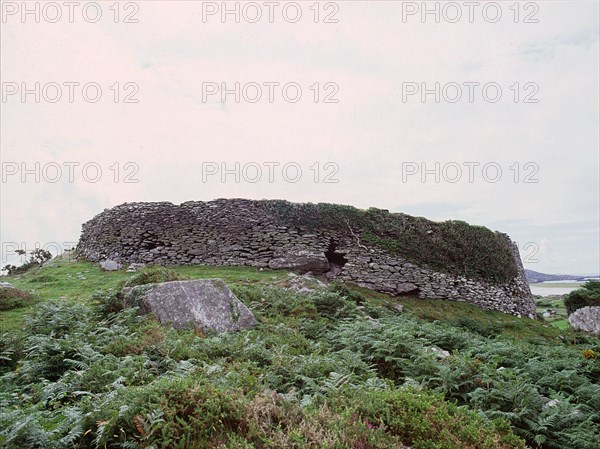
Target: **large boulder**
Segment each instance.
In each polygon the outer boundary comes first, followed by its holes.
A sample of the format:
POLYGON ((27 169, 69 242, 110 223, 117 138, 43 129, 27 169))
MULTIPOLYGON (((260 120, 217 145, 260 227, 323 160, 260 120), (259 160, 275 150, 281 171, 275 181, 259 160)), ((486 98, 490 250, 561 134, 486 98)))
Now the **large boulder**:
POLYGON ((330 270, 330 265, 324 253, 315 252, 304 250, 296 250, 294 251, 290 251, 275 258, 269 261, 269 268, 274 269, 283 269, 298 272, 302 274, 310 272, 315 275, 323 274, 330 270))
POLYGON ((587 306, 579 309, 569 315, 569 322, 574 329, 595 334, 600 334, 600 307, 587 306))
POLYGON ((162 324, 171 322, 176 329, 193 328, 198 328, 203 331, 211 331, 219 333, 251 328, 257 324, 256 320, 252 313, 231 291, 221 279, 202 279, 198 280, 179 281, 142 285, 123 289, 123 300, 126 307, 140 307, 141 313, 154 313, 162 324))

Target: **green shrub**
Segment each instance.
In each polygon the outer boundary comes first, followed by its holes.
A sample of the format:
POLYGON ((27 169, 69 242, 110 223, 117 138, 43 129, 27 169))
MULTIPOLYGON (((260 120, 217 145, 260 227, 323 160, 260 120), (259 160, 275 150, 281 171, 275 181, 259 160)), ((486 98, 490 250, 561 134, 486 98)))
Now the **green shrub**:
POLYGON ((310 300, 309 295, 295 295, 285 290, 276 288, 260 286, 232 286, 232 290, 246 305, 251 305, 254 312, 267 318, 284 317, 309 318, 312 319, 318 317, 318 313, 314 302, 310 300))
POLYGON ((357 311, 356 305, 348 300, 348 299, 335 292, 321 291, 323 292, 316 292, 309 295, 310 300, 314 303, 318 313, 322 316, 332 320, 348 318, 356 315, 357 311))
POLYGON ((467 317, 461 317, 457 319, 452 321, 451 324, 455 326, 460 327, 483 336, 486 337, 493 337, 501 333, 501 327, 493 323, 485 323, 481 321, 467 317))
POLYGON ((123 300, 121 296, 119 291, 113 289, 111 290, 99 290, 93 293, 91 299, 92 304, 96 305, 99 311, 104 315, 109 315, 109 314, 121 311, 124 307, 123 300))
MULTIPOLYGON (((12 275, 24 273, 28 271, 32 268, 41 266, 45 262, 52 258, 52 254, 48 251, 44 249, 39 248, 29 252, 30 256, 28 261, 19 266, 11 265, 7 265, 1 269, 2 271, 6 271, 8 275, 12 275)), ((26 250, 17 250, 16 253, 22 256, 26 255, 26 250)))
POLYGON ((488 421, 476 413, 444 401, 442 396, 425 391, 421 391, 410 388, 372 391, 356 394, 356 398, 347 406, 355 405, 356 419, 369 423, 374 427, 383 427, 391 434, 399 436, 404 444, 422 449, 483 449, 526 448, 524 441, 513 435, 508 424, 505 420, 488 421))
POLYGON ((353 302, 357 305, 363 305, 366 301, 366 296, 356 290, 350 289, 345 285, 340 283, 334 283, 330 285, 330 290, 334 292, 339 294, 340 296, 344 297, 353 302))
POLYGON ((90 410, 91 414, 86 419, 86 427, 93 430, 88 437, 89 444, 93 441, 92 447, 120 447, 127 442, 139 442, 144 447, 195 448, 213 448, 226 443, 229 435, 239 431, 244 413, 244 399, 240 395, 215 386, 200 377, 188 376, 184 377, 162 378, 143 387, 125 388, 99 409, 90 410), (122 409, 126 403, 126 410, 122 409))
POLYGON ((569 315, 581 308, 588 306, 596 307, 600 306, 600 281, 591 280, 586 283, 580 288, 569 293, 564 300, 566 309, 569 315))

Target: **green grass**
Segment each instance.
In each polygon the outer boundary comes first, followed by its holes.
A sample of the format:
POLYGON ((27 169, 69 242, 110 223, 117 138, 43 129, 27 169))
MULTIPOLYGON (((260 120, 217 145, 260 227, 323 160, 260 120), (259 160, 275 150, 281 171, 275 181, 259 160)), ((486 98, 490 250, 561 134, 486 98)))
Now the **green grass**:
MULTIPOLYGON (((12 276, 3 277, 3 281, 11 283, 15 287, 31 293, 43 300, 58 299, 64 299, 77 302, 87 302, 95 291, 115 288, 122 282, 133 277, 136 273, 127 273, 125 267, 121 270, 110 272, 103 271, 97 263, 75 260, 67 258, 56 258, 43 267, 37 267, 25 273, 12 276)), ((282 271, 264 270, 258 270, 253 267, 222 267, 192 265, 169 267, 187 278, 222 278, 226 283, 241 284, 259 284, 272 283, 287 278, 287 273, 282 271)), ((13 330, 21 327, 24 316, 31 311, 32 306, 16 309, 9 312, 0 314, 0 330, 13 330)))
POLYGON ((559 329, 563 330, 567 330, 571 329, 571 326, 568 320, 569 319, 558 319, 560 320, 555 320, 551 322, 552 325, 559 329))
MULTIPOLYGON (((125 268, 111 272, 105 272, 96 263, 76 261, 65 259, 58 259, 52 261, 49 265, 34 269, 22 275, 5 277, 6 281, 21 289, 30 291, 45 299, 57 299, 63 297, 73 300, 87 300, 95 290, 115 288, 119 283, 132 277, 135 273, 127 273, 125 268)), ((221 267, 194 265, 168 267, 189 278, 222 278, 225 282, 259 283, 271 282, 288 276, 285 272, 269 270, 260 271, 252 267, 221 267)))
POLYGON ((5 279, 23 290, 35 292, 41 304, 0 312, 0 321, 10 331, 0 337, 0 447, 113 448, 140 447, 282 449, 385 449, 406 446, 421 449, 526 449, 569 448, 595 449, 600 446, 600 417, 596 414, 600 387, 600 340, 539 321, 479 309, 466 303, 397 297, 339 284, 304 295, 287 290, 288 273, 250 268, 186 266, 170 267, 186 278, 221 277, 256 316, 259 325, 252 330, 212 336, 161 325, 150 315, 138 316, 134 308, 111 312, 90 300, 94 291, 112 289, 137 274, 101 271, 96 264, 58 259, 40 269, 5 279), (546 406, 549 400, 559 401, 555 407, 546 406))
POLYGON ((545 309, 553 309, 556 311, 556 315, 552 317, 544 318, 544 321, 561 330, 567 330, 572 329, 568 320, 568 314, 565 306, 564 299, 566 295, 557 295, 555 296, 543 297, 535 299, 537 312, 540 316, 545 309))
POLYGON ((468 327, 469 320, 479 323, 484 331, 486 327, 491 331, 497 329, 497 334, 519 339, 537 339, 542 338, 556 341, 565 336, 573 337, 572 333, 565 333, 548 323, 536 320, 521 318, 495 311, 484 311, 475 306, 465 303, 436 300, 417 299, 402 299, 397 302, 404 305, 406 309, 421 318, 431 321, 439 320, 458 324, 461 320, 468 327))
MULTIPOLYGON (((384 294, 357 287, 349 286, 350 289, 361 293, 378 305, 384 304, 390 307, 396 303, 402 304, 409 311, 421 318, 430 321, 438 320, 452 322, 462 318, 467 318, 478 321, 484 326, 497 327, 500 334, 516 338, 544 338, 554 340, 563 337, 573 338, 574 334, 568 331, 570 327, 566 318, 566 311, 561 298, 550 301, 542 299, 542 304, 551 304, 540 308, 552 307, 561 310, 557 320, 544 322, 515 317, 500 312, 484 311, 467 303, 415 298, 392 298, 384 294)), ((127 273, 125 268, 112 272, 105 272, 95 263, 64 258, 56 258, 42 268, 35 268, 24 274, 6 277, 6 281, 18 288, 32 293, 43 300, 54 299, 65 299, 70 301, 87 302, 96 290, 106 290, 117 287, 120 283, 133 277, 136 273, 127 273)), ((287 272, 267 269, 259 270, 253 267, 225 267, 192 265, 168 267, 189 279, 212 278, 220 278, 231 285, 268 285, 277 284, 288 279, 287 272)), ((0 329, 8 330, 17 329, 21 326, 25 315, 30 312, 31 306, 0 314, 0 329)))
POLYGON ((366 289, 358 287, 349 287, 354 291, 359 292, 378 305, 385 305, 389 308, 393 308, 394 304, 401 304, 405 310, 412 313, 422 319, 429 321, 440 321, 453 323, 462 327, 469 327, 469 319, 481 325, 483 331, 488 330, 497 330, 497 334, 516 339, 530 339, 534 340, 545 339, 558 342, 576 340, 579 334, 571 331, 568 321, 566 327, 563 323, 558 327, 555 322, 535 320, 517 317, 496 311, 485 311, 473 305, 462 302, 455 302, 433 299, 425 299, 413 297, 393 297, 366 289), (462 326, 458 322, 462 320, 462 326))

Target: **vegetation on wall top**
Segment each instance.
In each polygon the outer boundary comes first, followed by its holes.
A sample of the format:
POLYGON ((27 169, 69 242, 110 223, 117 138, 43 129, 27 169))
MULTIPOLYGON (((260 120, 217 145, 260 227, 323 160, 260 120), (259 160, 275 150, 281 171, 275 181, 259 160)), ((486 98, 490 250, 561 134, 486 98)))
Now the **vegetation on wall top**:
POLYGON ((494 283, 509 282, 518 275, 518 268, 507 236, 480 226, 474 226, 462 221, 434 222, 421 217, 414 217, 404 214, 373 208, 362 210, 350 206, 331 204, 293 203, 278 200, 266 202, 267 209, 283 223, 314 231, 323 231, 344 232, 359 237, 362 243, 373 245, 400 256, 415 264, 436 270, 494 283))

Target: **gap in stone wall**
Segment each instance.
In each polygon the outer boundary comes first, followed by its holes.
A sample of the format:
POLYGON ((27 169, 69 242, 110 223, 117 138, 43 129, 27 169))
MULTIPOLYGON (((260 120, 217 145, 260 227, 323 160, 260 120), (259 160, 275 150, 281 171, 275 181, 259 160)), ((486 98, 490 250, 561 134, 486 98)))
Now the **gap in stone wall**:
POLYGON ((335 275, 340 274, 344 266, 348 261, 345 257, 346 253, 341 253, 336 251, 337 247, 335 240, 332 238, 330 238, 329 246, 326 252, 324 253, 330 265, 330 270, 326 275, 335 275))

